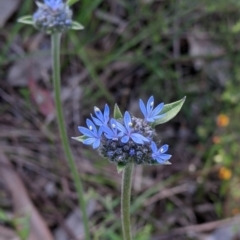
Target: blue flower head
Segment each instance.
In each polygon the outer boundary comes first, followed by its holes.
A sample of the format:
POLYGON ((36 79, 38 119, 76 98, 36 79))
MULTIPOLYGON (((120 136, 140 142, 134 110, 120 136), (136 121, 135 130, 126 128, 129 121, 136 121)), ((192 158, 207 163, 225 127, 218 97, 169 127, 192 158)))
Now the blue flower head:
POLYGON ((140 144, 144 144, 144 142, 149 142, 149 140, 145 137, 138 133, 134 133, 133 131, 132 124, 132 120, 130 115, 128 111, 126 111, 124 115, 123 122, 124 120, 124 125, 120 124, 122 123, 117 122, 117 127, 123 134, 123 136, 121 140, 122 143, 127 143, 131 138, 135 143, 140 144))
POLYGON ((112 118, 110 121, 110 127, 106 126, 108 125, 103 125, 102 127, 104 134, 107 139, 112 139, 110 140, 116 141, 121 137, 123 136, 123 133, 118 131, 117 127, 117 123, 118 124, 116 120, 112 118))
POLYGON ((109 107, 106 103, 105 106, 103 113, 101 111, 99 108, 95 106, 94 109, 94 110, 96 117, 91 116, 93 120, 96 125, 100 126, 105 125, 106 127, 109 120, 109 117, 110 111, 109 107))
POLYGON ((61 0, 44 0, 44 3, 36 2, 38 7, 37 11, 33 14, 33 18, 34 26, 38 29, 44 32, 48 33, 59 32, 63 32, 71 28, 72 24, 72 12, 68 5, 61 0))
POLYGON ((82 142, 87 145, 93 145, 91 146, 95 149, 99 147, 100 145, 101 138, 102 132, 102 128, 100 127, 97 131, 97 129, 93 122, 89 119, 86 120, 86 121, 88 128, 82 127, 78 127, 79 131, 85 136, 88 137, 82 142))
MULTIPOLYGON (((98 148, 99 153, 113 163, 119 164, 122 166, 132 162, 136 164, 170 164, 169 160, 172 156, 167 153, 168 149, 168 145, 157 146, 156 142, 157 140, 157 136, 154 124, 150 124, 165 115, 161 114, 164 104, 162 103, 154 108, 154 99, 152 95, 145 106, 143 102, 140 98, 140 108, 145 118, 138 118, 130 115, 130 114, 127 110, 122 117, 122 114, 116 114, 116 108, 114 115, 121 117, 116 119, 110 117, 110 110, 107 103, 102 111, 98 108, 94 106, 94 116, 91 115, 92 120, 88 119, 86 120, 87 127, 79 127, 79 131, 84 135, 75 139, 93 147, 94 149, 98 148)), ((118 108, 117 111, 121 111, 118 108)))
POLYGON ((165 164, 171 157, 173 155, 165 154, 165 153, 168 149, 168 145, 166 145, 166 144, 161 147, 159 148, 161 149, 157 149, 156 143, 155 142, 151 142, 152 156, 153 159, 157 161, 157 162, 161 164, 165 164))
POLYGON ((144 104, 142 100, 140 99, 139 103, 140 107, 140 109, 142 112, 145 118, 145 121, 148 122, 153 122, 157 120, 158 119, 162 118, 165 115, 163 114, 159 115, 159 114, 162 110, 164 106, 164 103, 160 103, 159 105, 154 108, 154 98, 155 97, 151 96, 148 101, 146 107, 144 104))

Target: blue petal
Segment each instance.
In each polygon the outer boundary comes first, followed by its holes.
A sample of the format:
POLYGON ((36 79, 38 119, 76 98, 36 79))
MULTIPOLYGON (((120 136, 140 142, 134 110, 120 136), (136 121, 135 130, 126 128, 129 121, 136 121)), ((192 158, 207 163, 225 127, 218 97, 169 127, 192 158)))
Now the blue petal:
POLYGON ((151 144, 151 148, 154 154, 155 153, 157 152, 157 148, 156 143, 152 141, 151 144))
POLYGON ((110 111, 109 107, 106 103, 105 105, 104 114, 104 119, 106 124, 109 120, 109 117, 110 111))
POLYGON ((168 150, 169 146, 166 144, 162 146, 159 151, 160 153, 164 153, 168 150))
POLYGON ((145 121, 146 120, 148 122, 154 122, 154 118, 152 117, 146 117, 145 121))
POLYGON ((108 139, 113 139, 113 135, 112 134, 104 133, 105 137, 108 139))
POLYGON ((62 2, 62 0, 44 0, 45 4, 54 9, 55 8, 57 8, 62 2))
POLYGON ((93 122, 89 119, 88 120, 87 118, 86 123, 89 129, 93 131, 95 135, 96 133, 97 135, 97 129, 93 122))
POLYGON ((121 137, 125 134, 123 132, 119 132, 117 135, 119 137, 121 137))
POLYGON ((146 108, 142 100, 140 98, 139 103, 140 109, 142 112, 145 118, 146 118, 147 112, 146 108))
POLYGON ((100 126, 104 124, 100 121, 100 120, 96 118, 91 115, 92 119, 96 125, 100 126))
POLYGON ((132 131, 131 130, 131 126, 130 128, 129 123, 131 123, 132 122, 131 117, 128 111, 126 111, 124 115, 124 120, 125 126, 128 132, 132 131))
MULTIPOLYGON (((141 141, 142 144, 145 140, 145 142, 149 142, 149 140, 145 137, 142 135, 138 133, 132 133, 131 135, 131 139, 132 137, 137 138, 141 141)), ((136 143, 138 142, 136 141, 135 141, 136 143)))
POLYGON ((154 103, 154 98, 155 97, 151 96, 148 101, 147 104, 147 114, 148 116, 151 112, 153 108, 154 104, 152 106, 152 103, 154 103))
POLYGON ((95 114, 99 120, 103 123, 104 123, 104 117, 101 111, 98 107, 95 106, 94 109, 95 114))
POLYGON ((121 123, 117 122, 117 129, 122 132, 125 133, 127 133, 127 130, 126 129, 121 123))
POLYGON ((164 160, 169 160, 172 156, 173 155, 167 154, 161 154, 160 158, 164 160))
POLYGON ((90 137, 95 137, 94 133, 87 128, 83 127, 78 127, 78 130, 84 135, 90 137))
MULTIPOLYGON (((139 136, 137 136, 137 134, 131 134, 130 138, 131 137, 131 138, 135 143, 142 144, 144 143, 143 140, 141 138, 139 138, 139 136)), ((139 134, 138 134, 139 135, 139 134)))
POLYGON ((110 121, 110 125, 112 130, 114 133, 115 134, 117 134, 118 130, 117 125, 117 121, 116 120, 112 118, 110 121))
POLYGON ((83 144, 90 145, 91 145, 97 140, 94 138, 88 138, 87 140, 86 138, 83 142, 83 144))
POLYGON ((97 132, 98 137, 102 137, 101 136, 103 132, 102 125, 98 130, 98 134, 97 132))
POLYGON ((113 134, 112 130, 108 127, 106 126, 102 126, 103 131, 109 135, 112 135, 113 134))
POLYGON ((127 143, 129 140, 129 136, 124 136, 121 140, 122 143, 127 143))
POLYGON ((112 123, 113 124, 117 127, 117 123, 119 123, 113 118, 111 118, 110 123, 112 127, 112 123))
POLYGON ((165 156, 158 157, 154 160, 157 160, 158 163, 163 164, 172 157, 171 156, 171 155, 166 154, 162 154, 165 156))
POLYGON ((161 103, 152 111, 151 116, 153 116, 158 115, 162 110, 164 106, 164 103, 161 103))
POLYGON ((93 148, 95 149, 99 147, 100 145, 100 139, 96 139, 96 140, 93 144, 93 148))

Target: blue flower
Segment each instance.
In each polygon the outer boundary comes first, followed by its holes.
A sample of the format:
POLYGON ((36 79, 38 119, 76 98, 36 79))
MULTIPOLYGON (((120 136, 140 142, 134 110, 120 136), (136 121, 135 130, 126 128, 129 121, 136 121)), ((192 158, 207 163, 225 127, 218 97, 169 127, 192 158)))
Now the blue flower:
POLYGON ((167 161, 168 160, 170 159, 172 155, 166 154, 165 153, 168 149, 168 145, 164 145, 158 150, 156 145, 155 142, 151 142, 151 148, 153 153, 152 154, 152 158, 157 161, 157 162, 161 164, 165 164, 167 161))
POLYGON ((103 114, 99 108, 95 106, 94 109, 94 110, 96 117, 91 116, 95 124, 99 126, 106 125, 107 125, 107 124, 109 120, 109 116, 110 112, 109 107, 106 103, 105 106, 103 114))
POLYGON ((56 9, 63 4, 62 0, 44 0, 44 3, 51 8, 55 10, 56 9))
POLYGON ((138 133, 133 133, 133 131, 131 117, 128 111, 126 111, 124 115, 123 121, 124 119, 124 125, 120 124, 122 123, 117 122, 117 126, 118 130, 120 130, 123 134, 123 136, 121 140, 122 143, 126 143, 128 142, 130 138, 136 143, 139 144, 143 144, 145 142, 149 142, 149 140, 145 137, 138 133))
POLYGON ((140 109, 142 112, 145 118, 145 121, 148 122, 153 122, 158 119, 162 118, 165 114, 159 115, 159 114, 162 110, 164 106, 164 103, 160 103, 155 109, 154 106, 154 98, 155 97, 151 96, 148 101, 146 107, 144 104, 142 100, 140 99, 139 103, 140 107, 140 109))
POLYGON ((110 121, 110 127, 106 126, 108 125, 103 125, 102 128, 104 132, 105 137, 108 139, 114 140, 118 140, 118 138, 123 136, 123 133, 118 131, 117 126, 117 122, 116 120, 112 118, 110 121))
POLYGON ((88 145, 92 145, 92 146, 94 149, 99 147, 100 145, 101 138, 102 132, 102 127, 100 127, 97 131, 97 129, 93 122, 89 119, 86 120, 86 121, 88 128, 82 127, 78 127, 79 131, 88 138, 83 141, 84 144, 88 145))

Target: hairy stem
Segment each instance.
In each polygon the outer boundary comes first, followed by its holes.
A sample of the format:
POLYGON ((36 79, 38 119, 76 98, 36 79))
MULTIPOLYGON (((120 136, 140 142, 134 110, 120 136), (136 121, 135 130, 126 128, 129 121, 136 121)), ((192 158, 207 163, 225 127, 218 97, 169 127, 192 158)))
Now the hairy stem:
POLYGON ((124 240, 131 240, 132 238, 131 233, 130 214, 130 208, 131 188, 131 183, 132 177, 133 163, 128 163, 125 168, 122 177, 122 184, 121 203, 121 211, 122 227, 124 240))
POLYGON ((56 110, 58 126, 65 155, 68 162, 69 166, 73 179, 76 188, 78 199, 80 209, 82 213, 83 223, 84 224, 85 240, 90 240, 89 226, 88 221, 86 210, 86 206, 84 198, 82 183, 71 151, 65 125, 62 106, 61 101, 61 92, 60 69, 60 45, 61 33, 54 33, 51 35, 52 45, 52 56, 53 78, 54 90, 56 110))

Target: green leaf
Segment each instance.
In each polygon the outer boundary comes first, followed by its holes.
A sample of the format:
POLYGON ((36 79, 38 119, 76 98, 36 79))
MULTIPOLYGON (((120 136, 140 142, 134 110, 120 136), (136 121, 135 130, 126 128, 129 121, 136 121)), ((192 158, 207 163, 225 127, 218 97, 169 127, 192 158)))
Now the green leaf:
POLYGON ((17 21, 20 23, 32 25, 34 25, 33 19, 31 15, 26 15, 28 16, 24 16, 18 19, 17 21))
POLYGON ((123 116, 117 104, 115 104, 114 109, 114 114, 113 115, 116 120, 119 119, 123 118, 123 116))
POLYGON ((170 120, 174 117, 175 117, 182 107, 184 102, 185 102, 186 96, 185 97, 178 101, 168 104, 164 105, 164 107, 160 114, 166 114, 163 117, 154 122, 154 126, 165 123, 166 122, 170 120))
POLYGON ((117 172, 120 173, 123 171, 126 165, 126 163, 118 163, 117 166, 117 172))
POLYGON ((72 139, 77 140, 77 141, 82 142, 89 137, 86 136, 84 135, 81 136, 77 137, 72 137, 72 139))
POLYGON ((80 22, 73 21, 71 27, 72 30, 80 30, 84 29, 84 26, 79 23, 80 22))
POLYGON ((80 0, 68 0, 67 3, 68 6, 71 6, 80 0))

